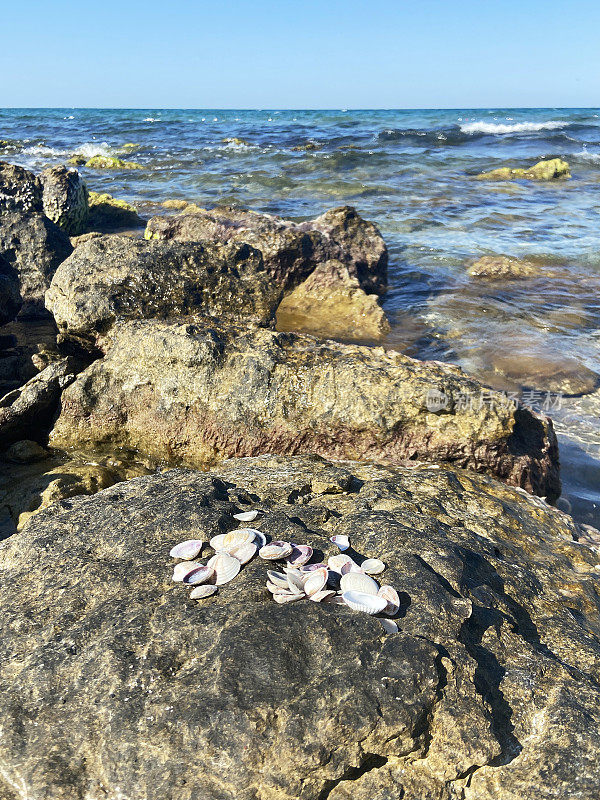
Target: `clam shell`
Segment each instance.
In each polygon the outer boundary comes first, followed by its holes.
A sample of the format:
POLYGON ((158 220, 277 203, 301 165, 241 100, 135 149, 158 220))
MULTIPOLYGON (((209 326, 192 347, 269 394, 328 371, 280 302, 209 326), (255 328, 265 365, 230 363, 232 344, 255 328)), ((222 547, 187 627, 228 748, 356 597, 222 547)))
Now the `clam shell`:
POLYGON ((274 585, 287 589, 288 587, 287 575, 273 570, 267 570, 267 574, 268 578, 274 585))
POLYGON ((392 619, 382 618, 380 621, 386 633, 390 634, 398 632, 398 626, 392 619))
POLYGON ((215 578, 214 583, 218 586, 226 584, 234 578, 239 573, 241 566, 240 562, 228 553, 224 551, 219 551, 209 560, 208 565, 215 571, 215 578))
POLYGON ((347 605, 341 595, 335 594, 332 596, 324 599, 322 602, 329 603, 337 605, 347 605))
POLYGON ((303 565, 300 569, 302 573, 309 573, 323 568, 327 568, 327 565, 321 562, 318 563, 303 565))
POLYGON ((241 522, 250 522, 254 520, 258 516, 260 512, 257 510, 249 510, 251 511, 241 512, 233 515, 233 518, 241 522))
POLYGON ((212 595, 218 591, 218 589, 216 585, 203 584, 205 585, 200 585, 193 589, 190 594, 190 599, 200 600, 212 595))
POLYGON ((287 580, 290 591, 297 593, 304 593, 305 591, 304 585, 300 574, 295 574, 291 570, 287 574, 287 580))
POLYGON ((191 585, 204 584, 212 578, 214 571, 211 566, 199 565, 184 576, 183 581, 186 584, 191 585))
POLYGON ((222 533, 215 536, 211 538, 209 543, 212 548, 216 551, 223 549, 223 544, 226 534, 222 533))
POLYGON ((379 586, 377 582, 372 578, 364 573, 348 572, 340 579, 340 587, 342 592, 355 591, 376 596, 378 592, 379 586))
POLYGON ((340 553, 329 557, 327 563, 328 566, 331 570, 342 574, 342 568, 347 564, 352 564, 352 559, 348 556, 344 555, 340 553))
POLYGON ((266 587, 271 594, 279 593, 282 591, 282 587, 277 585, 272 582, 268 580, 267 579, 266 586, 266 587))
POLYGON ((321 568, 308 574, 304 581, 303 585, 304 591, 309 597, 316 593, 324 589, 328 579, 328 572, 327 568, 321 568))
POLYGON ((239 529, 225 534, 220 549, 230 552, 235 547, 253 542, 254 538, 254 533, 249 529, 239 529))
POLYGON ((343 593, 342 597, 347 606, 354 610, 366 613, 372 615, 379 613, 386 607, 386 600, 373 594, 368 594, 354 590, 350 590, 343 593))
POLYGON ((330 537, 330 541, 334 544, 339 548, 340 552, 346 551, 350 546, 349 538, 345 535, 335 535, 330 537))
POLYGON ((303 566, 309 561, 313 554, 313 548, 307 545, 298 545, 294 544, 292 552, 287 559, 289 564, 293 566, 303 566))
POLYGON ((371 559, 365 559, 360 566, 362 570, 366 573, 370 575, 376 575, 380 574, 384 571, 386 567, 385 563, 380 560, 381 559, 373 558, 371 559))
POLYGON ((170 552, 170 557, 187 560, 191 560, 197 557, 200 553, 205 541, 192 539, 194 540, 186 540, 179 543, 172 548, 170 552))
POLYGON ((198 562, 188 561, 190 562, 181 562, 175 565, 173 572, 172 580, 175 582, 182 582, 185 576, 190 572, 199 567, 204 566, 198 562))
POLYGON ((258 530, 253 529, 255 536, 254 541, 259 548, 265 546, 267 543, 267 536, 262 532, 258 530))
POLYGON ((249 562, 253 558, 256 553, 258 548, 254 542, 246 542, 246 543, 235 546, 228 551, 234 557, 243 565, 249 562))
POLYGON ((315 592, 308 597, 311 601, 318 602, 324 602, 336 596, 336 592, 333 590, 329 590, 326 589, 315 592))
POLYGON ((387 603, 385 610, 386 613, 392 616, 398 612, 400 607, 400 600, 397 591, 392 587, 388 585, 384 585, 377 591, 378 596, 384 598, 387 603))
POLYGON ((293 549, 291 544, 281 541, 272 541, 272 542, 262 547, 259 551, 260 557, 266 560, 278 560, 283 559, 290 555, 293 549))
POLYGON ((350 559, 347 563, 342 566, 341 571, 342 575, 352 572, 353 573, 359 573, 366 574, 360 566, 350 559))
POLYGON ((303 593, 297 593, 285 592, 281 591, 273 594, 273 598, 277 603, 282 604, 293 602, 298 601, 296 600, 304 599, 306 595, 303 593))

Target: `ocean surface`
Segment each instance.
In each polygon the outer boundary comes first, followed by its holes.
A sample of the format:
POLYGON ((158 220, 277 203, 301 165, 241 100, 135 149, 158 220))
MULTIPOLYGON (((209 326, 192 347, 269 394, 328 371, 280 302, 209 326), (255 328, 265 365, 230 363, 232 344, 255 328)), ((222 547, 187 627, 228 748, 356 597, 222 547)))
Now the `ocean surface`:
POLYGON ((600 109, 524 109, 383 111, 286 111, 30 109, 0 110, 0 158, 35 169, 63 162, 75 153, 115 155, 141 163, 143 170, 107 172, 82 169, 89 187, 135 202, 144 216, 164 212, 159 203, 174 197, 203 205, 234 204, 299 219, 310 217, 336 205, 350 204, 379 225, 390 249, 390 288, 383 302, 393 327, 386 344, 414 356, 456 363, 508 397, 546 410, 555 421, 560 443, 564 493, 558 505, 584 523, 600 524, 600 109), (479 172, 503 166, 526 166, 556 156, 570 163, 572 179, 545 183, 523 181, 494 183, 473 180, 479 172), (534 278, 490 282, 469 276, 468 267, 477 257, 501 254, 532 261, 539 268, 534 278))

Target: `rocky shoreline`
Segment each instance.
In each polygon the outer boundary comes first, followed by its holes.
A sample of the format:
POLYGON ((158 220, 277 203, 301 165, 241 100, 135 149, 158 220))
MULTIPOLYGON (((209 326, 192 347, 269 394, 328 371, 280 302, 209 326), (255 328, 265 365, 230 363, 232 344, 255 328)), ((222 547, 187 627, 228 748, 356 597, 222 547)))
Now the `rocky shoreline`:
MULTIPOLYGON (((88 191, 77 170, 58 167, 36 175, 0 162, 0 418, 0 458, 8 480, 0 482, 3 586, 2 714, 0 797, 129 798, 232 800, 388 800, 392 798, 595 798, 600 665, 599 534, 550 506, 560 495, 559 452, 551 420, 525 407, 516 408, 453 365, 416 360, 378 345, 389 325, 379 302, 387 287, 387 248, 376 226, 346 206, 300 223, 240 209, 187 207, 145 223, 128 203, 88 191), (235 511, 261 508, 259 528, 274 539, 306 541, 326 558, 331 534, 346 534, 367 557, 382 553, 402 596, 397 633, 386 636, 377 619, 325 602, 272 607, 255 561, 241 569, 242 580, 195 604, 169 583, 167 553, 181 538, 210 538, 235 527, 235 511), (463 403, 464 397, 485 397, 485 403, 463 403), (30 332, 25 344, 15 332, 30 332)), ((478 269, 515 269, 484 263, 478 269)))

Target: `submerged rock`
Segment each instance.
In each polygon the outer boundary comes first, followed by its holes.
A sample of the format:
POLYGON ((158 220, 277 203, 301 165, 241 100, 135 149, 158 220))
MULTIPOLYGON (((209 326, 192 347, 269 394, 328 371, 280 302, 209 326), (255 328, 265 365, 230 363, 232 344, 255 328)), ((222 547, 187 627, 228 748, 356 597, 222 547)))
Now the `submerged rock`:
POLYGON ((87 188, 77 170, 70 170, 63 166, 58 166, 47 169, 39 175, 43 186, 43 208, 45 215, 69 235, 77 235, 83 232, 87 224, 88 218, 88 207, 87 188))
POLYGON ((229 242, 246 242, 262 252, 266 268, 284 289, 292 288, 304 280, 318 264, 332 260, 340 261, 346 266, 351 277, 358 279, 361 287, 367 292, 381 293, 387 286, 387 248, 376 225, 364 220, 351 206, 333 209, 307 222, 297 223, 270 215, 226 207, 209 210, 195 208, 193 213, 189 207, 185 213, 172 217, 154 217, 149 222, 145 233, 147 239, 229 242))
POLYGON ((107 232, 122 228, 135 228, 145 225, 144 220, 139 216, 135 207, 126 201, 115 198, 107 193, 99 193, 91 191, 89 195, 89 222, 88 227, 96 231, 107 232))
POLYGON ((201 326, 138 320, 114 327, 106 344, 106 356, 86 369, 63 394, 60 414, 52 434, 53 445, 63 448, 108 445, 135 449, 160 461, 204 467, 232 455, 314 452, 329 457, 401 463, 405 459, 445 460, 491 473, 534 492, 553 498, 559 494, 557 445, 551 422, 524 409, 516 411, 494 395, 479 404, 483 386, 454 367, 433 362, 420 362, 392 351, 320 341, 308 336, 206 323, 201 326), (463 397, 476 398, 472 404, 462 402, 463 397))
POLYGON ((491 255, 481 257, 471 264, 468 269, 469 276, 494 280, 505 279, 516 279, 533 277, 540 275, 540 268, 535 264, 525 259, 519 259, 501 255, 491 255))
POLYGON ((22 796, 98 800, 116 796, 154 800, 389 800, 402 797, 414 800, 554 800, 571 797, 596 798, 600 792, 597 764, 600 747, 600 628, 595 551, 576 541, 581 532, 570 518, 491 479, 450 468, 385 469, 355 464, 335 465, 308 458, 261 458, 230 461, 210 475, 181 469, 121 483, 94 496, 65 500, 32 518, 21 533, 0 544, 2 574, 0 632, 1 793, 10 799, 22 796), (209 537, 235 527, 234 512, 257 505, 267 510, 258 527, 274 538, 306 542, 326 556, 332 555, 331 534, 347 534, 358 553, 385 559, 387 580, 400 590, 399 633, 386 635, 378 619, 341 606, 307 601, 275 607, 264 587, 266 564, 258 558, 246 565, 234 581, 200 604, 190 600, 188 588, 171 582, 170 547, 187 537, 209 537))
POLYGON ((160 204, 165 208, 171 210, 183 210, 187 208, 190 204, 187 200, 177 199, 167 199, 160 204))
POLYGON ((119 169, 134 170, 140 169, 144 168, 138 163, 124 160, 116 157, 97 155, 91 158, 85 163, 85 167, 97 169, 119 169))
POLYGON ((528 168, 501 168, 477 175, 477 179, 496 180, 515 180, 519 179, 536 180, 551 180, 561 178, 565 179, 571 177, 569 164, 558 158, 543 160, 528 168))
POLYGON ((274 285, 264 268, 260 253, 247 245, 231 244, 160 242, 127 239, 116 234, 93 238, 80 244, 56 274, 46 296, 47 307, 52 313, 60 330, 74 336, 91 339, 106 333, 117 319, 187 317, 191 320, 213 314, 228 319, 246 319, 250 322, 267 323, 272 319, 282 294, 274 285))
POLYGON ((0 213, 18 211, 29 212, 42 210, 42 186, 40 180, 31 172, 19 166, 0 161, 0 213))

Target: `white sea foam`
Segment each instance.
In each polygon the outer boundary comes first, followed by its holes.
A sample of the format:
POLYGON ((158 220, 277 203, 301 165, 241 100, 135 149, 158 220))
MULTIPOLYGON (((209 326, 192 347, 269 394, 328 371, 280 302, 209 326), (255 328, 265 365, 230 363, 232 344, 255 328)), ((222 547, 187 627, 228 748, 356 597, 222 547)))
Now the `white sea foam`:
POLYGON ((143 122, 157 122, 162 120, 159 118, 155 118, 149 117, 143 119, 143 122))
POLYGON ((596 152, 591 152, 585 149, 580 152, 573 154, 576 158, 593 162, 600 162, 600 153, 596 152))
POLYGON ((476 133, 495 134, 535 132, 545 130, 553 130, 567 127, 570 123, 563 121, 550 121, 537 123, 531 122, 527 122, 508 124, 479 121, 460 125, 460 128, 463 133, 470 134, 476 133))
POLYGON ((111 156, 111 149, 107 142, 86 142, 74 148, 72 152, 82 156, 88 159, 97 155, 106 156, 111 156))

